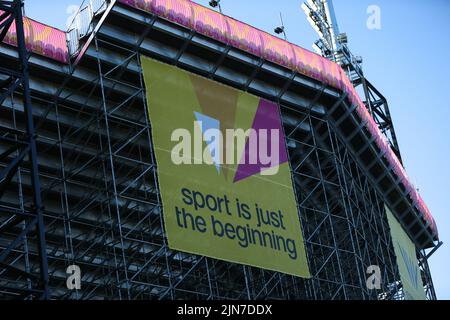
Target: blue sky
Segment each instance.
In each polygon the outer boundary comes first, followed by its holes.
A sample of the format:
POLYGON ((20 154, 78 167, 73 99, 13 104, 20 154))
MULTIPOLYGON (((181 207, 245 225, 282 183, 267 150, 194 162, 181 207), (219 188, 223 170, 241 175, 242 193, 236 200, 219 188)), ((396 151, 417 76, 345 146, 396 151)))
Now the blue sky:
MULTIPOLYGON (((335 0, 334 5, 341 32, 346 32, 349 39, 349 45, 354 54, 363 56, 365 73, 368 78, 388 99, 406 169, 436 219, 444 246, 431 258, 431 269, 438 299, 450 299, 450 278, 449 274, 450 252, 450 218, 447 201, 450 196, 450 127, 450 103, 447 96, 450 90, 450 0, 335 0), (378 5, 381 10, 381 30, 370 30, 365 26, 368 16, 366 12, 369 5, 378 5)), ((279 12, 282 13, 289 40, 309 49, 316 37, 300 8, 301 0, 258 1, 222 0, 222 10, 227 14, 269 32, 279 23, 279 12)), ((79 5, 82 0, 26 0, 26 15, 64 30, 69 16, 67 9, 71 5, 79 5)), ((202 4, 207 5, 208 0, 197 0, 202 4)))

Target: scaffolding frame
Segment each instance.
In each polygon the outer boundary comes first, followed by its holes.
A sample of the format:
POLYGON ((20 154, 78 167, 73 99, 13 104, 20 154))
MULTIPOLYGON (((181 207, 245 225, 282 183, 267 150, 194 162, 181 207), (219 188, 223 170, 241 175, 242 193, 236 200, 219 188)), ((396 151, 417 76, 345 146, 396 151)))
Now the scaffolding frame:
MULTIPOLYGON (((56 299, 305 299, 404 299, 402 288, 384 205, 388 200, 376 187, 375 178, 365 169, 358 157, 362 151, 353 150, 351 140, 364 129, 364 124, 356 120, 359 124, 350 134, 341 130, 354 108, 347 105, 345 94, 332 92, 322 84, 307 82, 313 89, 302 101, 302 105, 287 103, 286 98, 299 74, 290 70, 279 90, 266 90, 263 94, 256 86, 267 62, 261 59, 246 79, 234 83, 221 74, 221 69, 233 52, 229 46, 219 50, 205 70, 196 69, 186 63, 186 54, 191 53, 198 34, 186 30, 186 37, 171 54, 145 50, 158 22, 158 16, 149 15, 145 18, 147 27, 134 37, 132 45, 124 43, 109 30, 114 28, 107 23, 89 36, 84 55, 69 70, 61 87, 56 84, 56 95, 43 95, 36 89, 31 96, 41 115, 37 129, 45 211, 50 297, 56 299), (312 278, 304 279, 280 273, 175 251, 168 247, 158 186, 157 168, 153 150, 151 124, 147 110, 146 94, 140 61, 141 53, 274 101, 280 106, 304 239, 312 278), (66 267, 75 264, 82 269, 82 290, 69 292, 66 287, 66 267), (383 276, 381 290, 369 290, 366 285, 367 268, 372 265, 379 265, 383 276), (330 95, 336 98, 331 108, 322 108, 330 95)), ((436 299, 426 255, 424 250, 417 252, 428 299, 436 299)), ((25 279, 0 274, 0 283, 13 286, 25 279)), ((23 249, 18 251, 27 255, 34 265, 38 260, 34 250, 32 255, 23 249)), ((29 181, 18 181, 17 185, 28 189, 29 181)), ((0 297, 11 297, 9 293, 1 292, 0 297)))

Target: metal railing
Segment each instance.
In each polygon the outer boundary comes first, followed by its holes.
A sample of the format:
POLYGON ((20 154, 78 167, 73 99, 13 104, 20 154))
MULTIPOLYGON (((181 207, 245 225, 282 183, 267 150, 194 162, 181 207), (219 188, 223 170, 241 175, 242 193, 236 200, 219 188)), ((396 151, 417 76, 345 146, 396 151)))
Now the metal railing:
POLYGON ((91 33, 93 30, 93 21, 96 16, 102 13, 106 10, 109 0, 83 0, 68 29, 67 34, 67 40, 69 51, 70 57, 74 56, 79 53, 80 47, 80 40, 91 33))

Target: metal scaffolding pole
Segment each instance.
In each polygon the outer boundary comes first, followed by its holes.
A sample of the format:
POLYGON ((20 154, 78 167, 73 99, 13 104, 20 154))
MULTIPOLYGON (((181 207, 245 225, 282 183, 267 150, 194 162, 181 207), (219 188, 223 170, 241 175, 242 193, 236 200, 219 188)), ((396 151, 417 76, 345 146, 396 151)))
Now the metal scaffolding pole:
POLYGON ((8 217, 0 222, 0 237, 10 239, 10 243, 6 245, 0 253, 0 267, 5 275, 9 271, 27 279, 32 282, 33 288, 26 287, 18 289, 10 288, 5 284, 5 293, 18 294, 29 299, 35 298, 50 299, 48 268, 43 212, 36 140, 29 82, 28 54, 26 46, 22 12, 24 1, 18 0, 13 1, 4 1, 0 4, 1 16, 0 42, 2 41, 10 27, 15 24, 16 32, 18 64, 12 69, 2 67, 0 71, 8 77, 3 81, 0 102, 2 103, 9 97, 20 91, 23 104, 23 111, 25 119, 25 133, 6 127, 2 128, 1 142, 11 142, 10 137, 15 137, 13 145, 7 150, 1 154, 0 158, 8 163, 0 172, 0 180, 1 188, 0 198, 4 196, 21 166, 27 166, 31 184, 31 204, 26 208, 18 208, 14 211, 7 212, 4 208, 0 209, 8 217), (16 248, 23 245, 25 257, 30 254, 26 240, 31 237, 36 237, 36 249, 38 257, 38 266, 33 270, 24 270, 22 266, 16 267, 11 261, 14 257, 16 248), (24 222, 24 226, 21 231, 17 231, 17 227, 24 222), (16 157, 10 158, 17 151, 16 157), (24 162, 28 156, 28 163, 24 162), (35 276, 37 271, 40 276, 35 276))
POLYGON ((367 79, 363 71, 361 57, 355 57, 351 52, 347 44, 348 39, 346 33, 340 33, 332 0, 307 0, 302 5, 302 9, 304 10, 308 20, 319 36, 319 40, 314 43, 313 47, 317 53, 339 64, 347 74, 353 85, 356 89, 360 89, 366 107, 369 111, 377 124, 382 133, 386 136, 393 150, 402 163, 402 160, 399 146, 387 100, 367 79))

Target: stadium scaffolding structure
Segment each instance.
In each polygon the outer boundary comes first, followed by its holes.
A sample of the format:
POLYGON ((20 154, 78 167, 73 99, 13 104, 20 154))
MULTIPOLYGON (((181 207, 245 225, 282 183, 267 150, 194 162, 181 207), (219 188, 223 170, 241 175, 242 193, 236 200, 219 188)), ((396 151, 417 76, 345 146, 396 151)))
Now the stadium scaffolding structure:
MULTIPOLYGON (((17 143, 16 138, 26 136, 27 96, 32 100, 38 152, 39 177, 42 187, 42 214, 45 224, 45 243, 43 228, 37 228, 37 235, 23 235, 26 225, 8 223, 3 213, 14 213, 13 218, 33 207, 36 188, 32 181, 34 167, 32 159, 21 163, 0 200, 0 258, 14 238, 21 240, 0 265, 0 298, 112 299, 405 299, 385 211, 385 204, 403 209, 402 215, 408 219, 411 206, 369 134, 342 92, 302 75, 209 38, 157 16, 114 1, 103 2, 83 32, 71 30, 81 36, 69 44, 74 57, 68 66, 38 55, 31 55, 28 63, 30 71, 30 94, 25 90, 10 91, 3 102, 0 118, 3 138, 0 143, 2 153, 17 143), (145 55, 276 102, 280 105, 308 258, 312 279, 306 279, 170 250, 165 234, 152 141, 151 123, 148 117, 140 55, 145 55), (66 286, 66 267, 77 264, 82 270, 82 290, 70 292, 66 286), (381 290, 368 290, 366 269, 372 265, 380 266, 383 276, 381 290), (5 134, 4 127, 11 131, 11 137, 5 134), (40 274, 45 281, 34 281, 40 274)), ((427 298, 436 299, 427 259, 436 247, 434 240, 411 219, 404 227, 415 241, 427 298)), ((1 45, 2 68, 17 65, 17 52, 25 48, 1 45)), ((7 166, 7 158, 1 157, 1 173, 7 166)))

